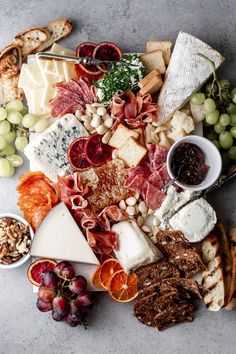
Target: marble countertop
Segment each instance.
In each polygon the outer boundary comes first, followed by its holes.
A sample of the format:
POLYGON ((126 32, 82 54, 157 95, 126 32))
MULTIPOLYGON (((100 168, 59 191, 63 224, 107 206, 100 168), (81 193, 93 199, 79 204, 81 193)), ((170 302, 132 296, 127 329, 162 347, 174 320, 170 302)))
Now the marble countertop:
MULTIPOLYGON (((62 323, 55 323, 48 313, 40 313, 35 306, 36 299, 26 276, 28 264, 19 269, 8 271, 0 270, 0 354, 35 354, 58 353, 101 354, 108 353, 117 354, 130 353, 201 354, 230 354, 235 353, 236 343, 236 311, 222 311, 215 313, 208 312, 203 305, 199 305, 193 323, 176 326, 159 334, 154 328, 144 327, 132 315, 132 304, 121 304, 113 302, 105 294, 100 296, 100 303, 94 312, 87 331, 80 328, 70 328, 62 323)), ((145 51, 146 40, 152 38, 167 38, 174 41, 179 30, 194 34, 222 52, 227 59, 220 72, 222 78, 228 78, 236 84, 236 47, 235 43, 236 23, 236 8, 234 0, 197 0, 143 0, 99 0, 95 1, 83 0, 58 1, 43 0, 39 1, 35 0, 22 1, 12 0, 2 0, 0 7, 0 48, 4 47, 18 32, 33 26, 42 26, 56 18, 68 17, 74 25, 74 32, 60 43, 74 49, 79 43, 87 40, 97 42, 108 40, 115 42, 125 51, 134 52, 145 51)), ((227 184, 219 191, 209 196, 209 200, 215 208, 219 218, 231 226, 236 225, 236 180, 227 184)), ((26 162, 13 179, 0 179, 0 212, 18 212, 16 187, 18 175, 29 168, 26 162)))

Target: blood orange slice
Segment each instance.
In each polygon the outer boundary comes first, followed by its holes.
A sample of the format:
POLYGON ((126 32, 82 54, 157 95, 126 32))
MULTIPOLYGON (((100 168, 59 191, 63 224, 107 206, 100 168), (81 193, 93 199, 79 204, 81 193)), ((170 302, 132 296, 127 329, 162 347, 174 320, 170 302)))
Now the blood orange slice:
MULTIPOLYGON (((93 57, 94 49, 96 48, 96 44, 91 42, 83 42, 77 47, 76 52, 77 57, 87 57, 91 58, 93 57)), ((80 64, 75 64, 86 74, 95 76, 101 74, 101 72, 97 67, 96 65, 80 64)))
POLYGON ((85 155, 84 150, 85 145, 88 139, 87 137, 81 137, 79 138, 74 140, 70 145, 68 151, 68 159, 71 165, 75 170, 80 171, 88 169, 91 165, 88 161, 85 155))
POLYGON ((95 287, 100 290, 106 290, 102 284, 100 278, 100 274, 101 266, 99 266, 96 270, 92 278, 92 282, 95 287))
POLYGON ((96 167, 104 165, 105 163, 111 159, 112 155, 113 148, 108 145, 103 143, 102 140, 102 136, 96 133, 90 136, 85 144, 84 152, 87 159, 92 166, 96 167))
POLYGON ((138 294, 137 287, 137 276, 133 273, 129 275, 126 274, 124 270, 119 270, 113 274, 108 287, 108 292, 109 294, 112 298, 113 299, 118 302, 128 302, 136 298, 138 294))
MULTIPOLYGON (((106 60, 117 61, 121 59, 122 55, 122 53, 119 47, 113 43, 111 42, 101 42, 101 43, 97 45, 93 52, 93 58, 94 58, 102 60, 106 60)), ((107 72, 107 69, 105 65, 103 64, 101 65, 97 65, 98 68, 103 72, 107 72)))
POLYGON ((36 286, 40 286, 42 284, 41 275, 44 272, 48 271, 52 271, 57 264, 58 263, 53 260, 47 259, 40 259, 32 263, 28 269, 27 274, 29 280, 32 284, 36 286))
POLYGON ((122 268, 119 263, 116 259, 112 258, 105 261, 100 267, 100 282, 105 289, 108 290, 108 287, 111 279, 114 274, 115 273, 119 270, 123 269, 122 268))

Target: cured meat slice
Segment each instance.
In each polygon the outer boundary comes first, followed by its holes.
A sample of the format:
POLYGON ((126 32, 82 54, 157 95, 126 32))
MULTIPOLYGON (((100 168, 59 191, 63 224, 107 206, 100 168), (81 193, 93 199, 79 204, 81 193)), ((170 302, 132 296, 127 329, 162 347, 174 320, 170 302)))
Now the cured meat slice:
POLYGON ((160 166, 161 165, 166 162, 166 160, 168 152, 168 148, 160 146, 161 145, 155 144, 147 144, 148 155, 150 163, 150 168, 151 172, 155 172, 160 166))
POLYGON ((121 209, 116 205, 110 205, 112 206, 105 207, 102 211, 98 216, 98 221, 101 226, 102 227, 107 230, 110 230, 110 222, 112 221, 116 222, 128 220, 130 218, 129 217, 126 212, 121 209))
POLYGON ((135 167, 128 169, 128 176, 126 180, 125 181, 124 186, 129 189, 136 192, 141 192, 143 185, 147 178, 149 177, 150 173, 149 169, 140 166, 136 166, 138 167, 135 167))
POLYGON ((101 254, 111 254, 111 253, 114 249, 118 250, 117 236, 116 232, 110 231, 95 231, 87 230, 86 234, 89 245, 91 246, 96 253, 101 254))
POLYGON ((143 195, 145 193, 145 200, 149 208, 150 208, 153 210, 155 210, 160 207, 165 198, 165 193, 158 189, 154 185, 149 182, 147 182, 147 186, 145 192, 143 191, 143 195))

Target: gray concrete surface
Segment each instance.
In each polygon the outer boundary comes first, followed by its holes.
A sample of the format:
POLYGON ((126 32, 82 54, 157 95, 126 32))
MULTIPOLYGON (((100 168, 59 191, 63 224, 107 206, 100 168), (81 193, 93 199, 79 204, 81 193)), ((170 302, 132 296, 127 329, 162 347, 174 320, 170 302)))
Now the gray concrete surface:
MULTIPOLYGON (((81 328, 70 328, 61 323, 52 322, 49 314, 39 313, 35 306, 35 297, 26 277, 27 265, 17 270, 0 271, 0 354, 44 354, 48 353, 83 354, 129 353, 192 354, 232 354, 236 352, 236 311, 228 312, 210 313, 201 305, 195 315, 194 323, 177 326, 160 333, 153 329, 141 325, 132 317, 132 304, 124 305, 112 302, 107 296, 101 296, 100 303, 92 317, 87 332, 81 328)), ((115 41, 124 51, 139 52, 144 51, 147 38, 157 37, 175 39, 179 30, 190 32, 222 51, 227 60, 221 70, 222 76, 236 81, 236 47, 235 43, 236 17, 235 0, 200 0, 196 1, 160 0, 131 1, 123 0, 118 1, 112 0, 72 0, 68 1, 58 0, 26 0, 22 1, 10 0, 0 0, 0 49, 9 42, 15 34, 28 27, 42 25, 56 18, 69 17, 75 26, 73 33, 60 43, 73 48, 83 41, 88 40, 98 42, 104 40, 115 41)), ((219 191, 210 196, 210 200, 215 207, 219 218, 226 220, 229 225, 236 225, 236 208, 235 204, 236 188, 236 181, 232 181, 219 191)), ((19 212, 16 205, 17 195, 15 189, 17 177, 0 180, 0 211, 19 212)), ((28 169, 27 162, 18 174, 28 169)))

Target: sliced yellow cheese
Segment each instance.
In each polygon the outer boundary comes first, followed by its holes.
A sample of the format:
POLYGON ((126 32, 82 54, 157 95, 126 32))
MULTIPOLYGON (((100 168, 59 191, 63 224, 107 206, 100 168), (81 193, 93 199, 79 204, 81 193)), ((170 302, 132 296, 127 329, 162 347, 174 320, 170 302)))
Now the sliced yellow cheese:
POLYGON ((43 106, 42 108, 41 104, 42 96, 43 96, 46 89, 45 88, 37 89, 31 89, 25 88, 24 91, 27 101, 29 112, 30 113, 39 116, 44 115, 50 112, 50 107, 47 106, 43 106))
POLYGON ((42 75, 40 70, 36 62, 35 63, 29 64, 23 64, 21 70, 18 85, 18 87, 23 88, 31 88, 35 89, 42 88, 44 85, 44 83, 42 75))

